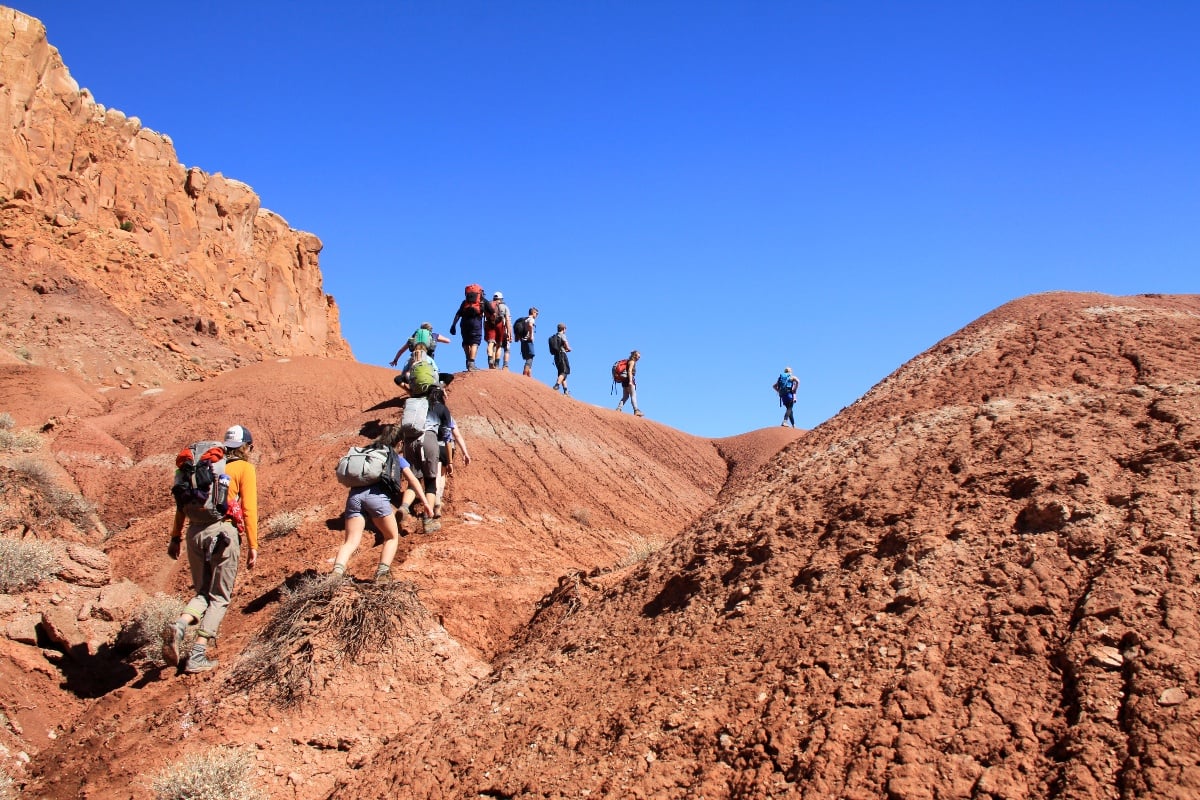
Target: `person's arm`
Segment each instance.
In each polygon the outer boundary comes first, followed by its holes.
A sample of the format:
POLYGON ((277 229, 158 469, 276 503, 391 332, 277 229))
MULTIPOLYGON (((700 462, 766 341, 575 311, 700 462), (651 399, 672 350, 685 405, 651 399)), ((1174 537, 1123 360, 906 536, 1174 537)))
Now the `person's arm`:
POLYGON ((182 510, 177 509, 175 513, 171 528, 170 541, 168 547, 168 556, 174 560, 179 557, 182 547, 182 533, 185 516, 182 510))
POLYGON ((422 484, 410 467, 406 466, 403 470, 403 474, 410 487, 414 491, 424 507, 428 516, 431 518, 437 513, 429 503, 422 484))
POLYGON ((462 310, 461 304, 455 315, 450 326, 449 331, 451 335, 456 335, 456 327, 458 323, 462 316, 462 310))
POLYGON ((409 350, 411 342, 406 342, 397 352, 394 357, 389 364, 394 367, 395 367, 404 353, 409 350))
POLYGON ((458 447, 462 451, 465 465, 470 465, 471 461, 471 457, 468 450, 464 439, 458 427, 456 425, 452 430, 452 440, 457 443, 458 447))
POLYGON ((253 465, 246 460, 239 484, 239 496, 241 500, 245 516, 246 532, 249 545, 249 553, 247 561, 247 568, 251 569, 256 565, 258 553, 258 525, 257 484, 256 471, 253 465))
POLYGON ((434 335, 438 343, 450 343, 451 339, 439 333, 434 335))

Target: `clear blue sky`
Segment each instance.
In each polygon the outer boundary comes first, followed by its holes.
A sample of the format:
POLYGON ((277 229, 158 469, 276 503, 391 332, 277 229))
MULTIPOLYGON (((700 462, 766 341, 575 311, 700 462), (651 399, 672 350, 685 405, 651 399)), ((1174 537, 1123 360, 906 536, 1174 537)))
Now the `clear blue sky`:
MULTIPOLYGON (((638 393, 648 417, 697 435, 725 436, 779 423, 782 414, 769 386, 785 364, 802 380, 796 411, 800 427, 816 427, 917 353, 1008 300, 1047 290, 1196 293, 1200 247, 1200 4, 1193 2, 596 2, 105 2, 25 1, 14 6, 42 20, 75 78, 98 100, 173 138, 181 162, 244 181, 293 226, 320 236, 325 287, 339 303, 344 333, 359 360, 383 366, 417 323, 428 319, 445 332, 467 282, 503 291, 514 309, 541 308, 535 379, 555 380, 544 339, 561 320, 573 345, 571 387, 579 401, 611 406, 609 364, 636 346, 643 354, 638 393)), ((462 369, 457 340, 439 353, 443 368, 462 369)))

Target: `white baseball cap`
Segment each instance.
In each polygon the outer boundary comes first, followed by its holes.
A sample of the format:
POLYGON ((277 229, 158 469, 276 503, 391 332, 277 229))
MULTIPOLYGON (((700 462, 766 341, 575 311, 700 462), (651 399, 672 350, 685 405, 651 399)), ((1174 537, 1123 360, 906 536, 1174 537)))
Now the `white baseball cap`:
POLYGON ((244 445, 252 444, 253 440, 251 433, 248 429, 241 425, 233 425, 226 431, 224 442, 224 447, 230 449, 235 449, 244 445))

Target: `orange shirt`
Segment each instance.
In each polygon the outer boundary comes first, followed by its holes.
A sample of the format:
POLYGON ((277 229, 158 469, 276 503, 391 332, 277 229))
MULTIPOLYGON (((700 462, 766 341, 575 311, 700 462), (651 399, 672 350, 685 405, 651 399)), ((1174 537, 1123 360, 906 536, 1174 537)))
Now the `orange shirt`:
POLYGON ((257 480, 255 467, 247 461, 236 459, 227 461, 226 472, 230 477, 230 497, 240 497, 245 517, 246 533, 250 549, 257 550, 258 546, 257 480))

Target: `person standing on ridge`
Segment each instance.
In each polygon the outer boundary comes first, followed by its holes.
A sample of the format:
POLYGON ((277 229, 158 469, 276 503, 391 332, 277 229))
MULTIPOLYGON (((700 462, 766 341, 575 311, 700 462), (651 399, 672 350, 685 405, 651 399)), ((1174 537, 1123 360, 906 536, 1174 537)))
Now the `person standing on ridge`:
POLYGON ((772 388, 778 393, 780 403, 785 409, 782 425, 786 427, 790 421, 791 427, 795 428, 795 422, 793 412, 793 408, 799 381, 792 372, 791 367, 785 367, 772 388))
POLYGON ((460 304, 449 329, 450 334, 454 336, 460 321, 462 328, 462 344, 467 372, 477 370, 476 361, 478 348, 482 341, 485 316, 492 314, 490 302, 485 299, 483 290, 477 283, 466 287, 464 300, 460 304))
POLYGON ((487 339, 489 369, 508 368, 509 346, 512 340, 511 315, 501 292, 495 292, 492 299, 493 313, 493 322, 484 329, 487 339))
POLYGON ((556 381, 553 388, 557 391, 560 387, 565 397, 570 395, 567 385, 567 379, 570 373, 570 367, 568 355, 571 349, 565 335, 567 327, 564 323, 559 323, 555 334, 549 338, 549 349, 554 358, 557 375, 556 381))
POLYGON ((638 407, 636 396, 636 368, 641 356, 639 351, 633 350, 626 361, 624 370, 614 369, 614 377, 621 383, 623 391, 622 397, 616 409, 618 411, 622 411, 624 403, 628 400, 631 405, 634 415, 640 417, 644 415, 638 407))
MULTIPOLYGON (((226 462, 224 473, 229 479, 227 494, 230 511, 221 519, 213 523, 203 518, 189 519, 186 532, 186 551, 195 595, 175 622, 167 624, 163 631, 163 658, 170 665, 180 665, 187 626, 199 623, 199 632, 183 669, 187 674, 213 670, 218 660, 208 657, 208 648, 217 637, 219 628, 228 608, 237 575, 240 554, 239 515, 243 520, 249 546, 246 567, 252 570, 258 561, 258 518, 256 469, 248 460, 254 444, 250 431, 240 424, 228 428, 223 444, 226 462)), ((168 556, 177 561, 183 546, 185 510, 177 510, 172 525, 168 556)))
POLYGON ((514 336, 521 342, 521 355, 524 360, 523 375, 532 377, 532 365, 535 353, 533 347, 535 328, 535 322, 540 311, 535 307, 530 307, 528 316, 518 319, 514 324, 514 336))

